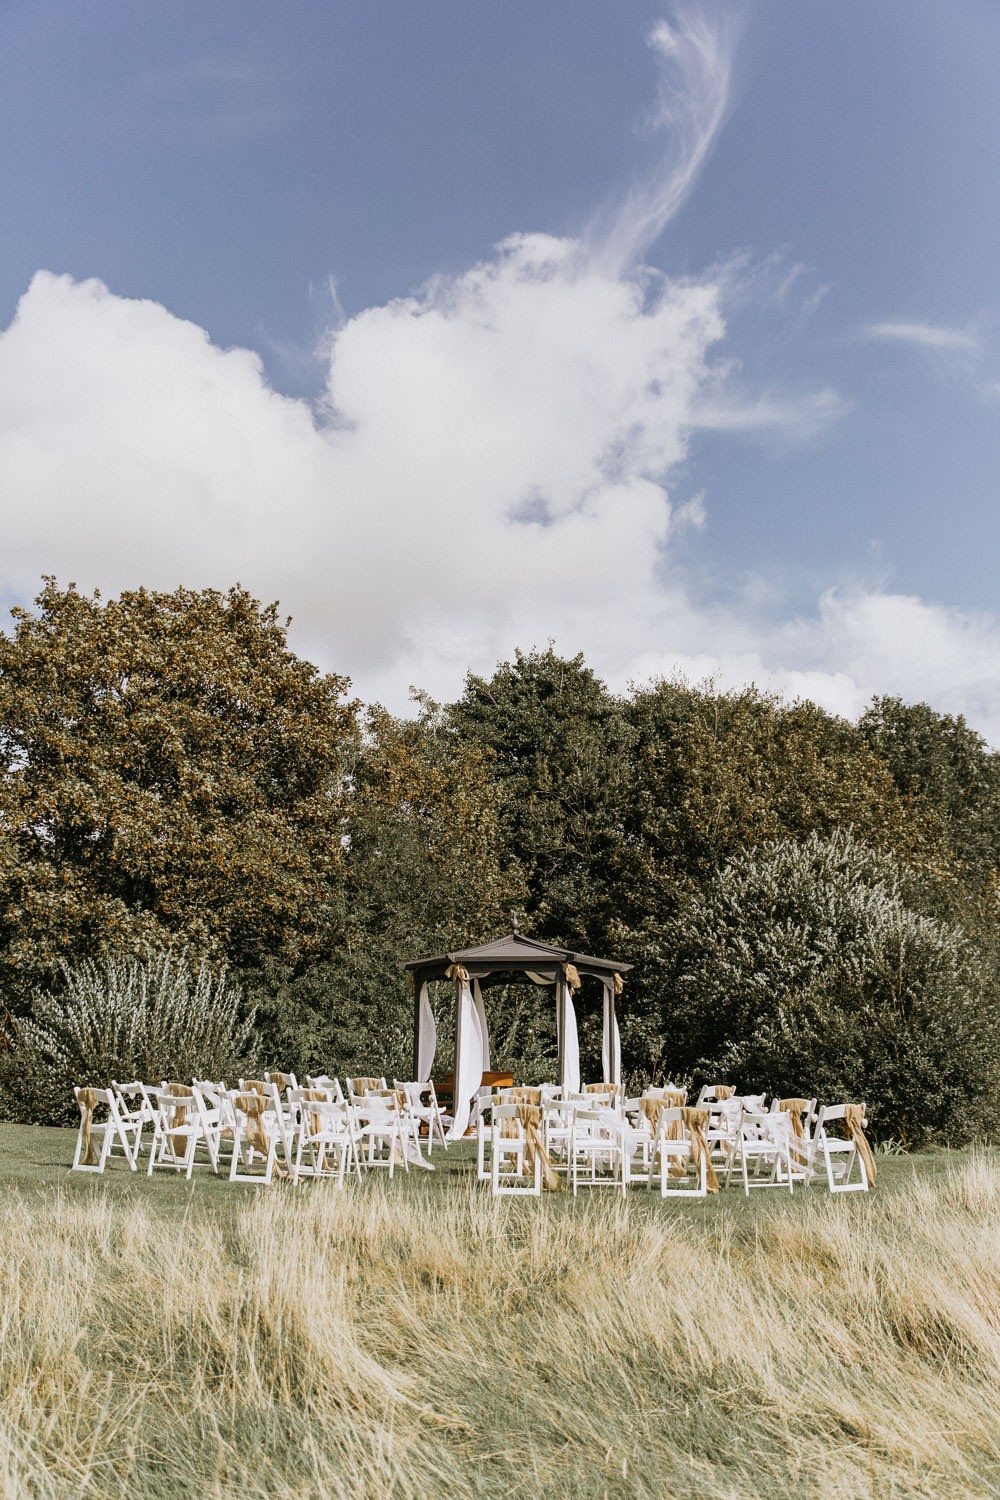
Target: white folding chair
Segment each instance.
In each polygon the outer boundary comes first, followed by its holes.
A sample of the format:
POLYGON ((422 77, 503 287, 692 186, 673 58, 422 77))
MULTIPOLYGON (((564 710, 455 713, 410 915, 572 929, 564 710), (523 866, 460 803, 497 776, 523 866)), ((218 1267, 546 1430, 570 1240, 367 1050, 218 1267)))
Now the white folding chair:
POLYGON ((643 1109, 640 1096, 623 1099, 621 1109, 623 1121, 623 1171, 627 1182, 631 1181, 638 1165, 644 1174, 649 1171, 650 1153, 654 1137, 649 1120, 643 1109))
POLYGON ((336 1179, 338 1186, 343 1187, 345 1172, 356 1157, 347 1104, 329 1099, 303 1098, 304 1093, 319 1093, 317 1089, 307 1090, 296 1089, 289 1092, 296 1109, 295 1156, 292 1171, 293 1182, 297 1184, 302 1175, 336 1179), (333 1159, 333 1164, 327 1165, 328 1155, 333 1159))
POLYGON ((709 1122, 706 1132, 706 1138, 711 1156, 715 1158, 717 1164, 728 1167, 729 1160, 736 1143, 736 1138, 743 1112, 743 1104, 734 1097, 724 1101, 711 1103, 700 1107, 708 1108, 709 1122))
POLYGON ((345 1077, 348 1099, 350 1103, 357 1104, 370 1093, 387 1090, 387 1084, 385 1076, 378 1077, 372 1076, 359 1076, 357 1077, 345 1077))
MULTIPOLYGON (((153 1105, 145 1082, 138 1080, 123 1084, 112 1079, 108 1088, 115 1096, 119 1116, 123 1129, 132 1139, 134 1158, 137 1164, 142 1148, 142 1135, 146 1126, 152 1126, 154 1115, 153 1105)), ((111 1149, 113 1154, 114 1142, 111 1149)))
POLYGON ((605 1186, 620 1187, 624 1196, 627 1183, 624 1167, 624 1151, 621 1119, 608 1110, 584 1108, 577 1104, 572 1110, 569 1150, 570 1173, 575 1197, 580 1186, 589 1187, 605 1186))
POLYGON ((299 1087, 295 1073, 269 1072, 265 1071, 263 1081, 276 1084, 279 1094, 286 1093, 299 1087))
POLYGON ((548 1098, 543 1091, 542 1098, 542 1137, 545 1148, 554 1170, 568 1173, 570 1169, 570 1146, 573 1116, 576 1106, 569 1099, 562 1097, 562 1090, 548 1098))
POLYGON ((719 1084, 702 1085, 694 1107, 700 1108, 720 1102, 718 1099, 718 1090, 727 1086, 719 1084))
POLYGON ((692 1158, 691 1136, 684 1124, 682 1107, 661 1107, 657 1120, 657 1127, 650 1149, 648 1176, 648 1186, 652 1187, 658 1175, 661 1196, 687 1196, 703 1198, 707 1196, 707 1179, 708 1157, 703 1154, 697 1170, 694 1187, 688 1184, 687 1165, 692 1158), (684 1171, 671 1173, 671 1165, 682 1165, 684 1171))
POLYGON ((205 1137, 195 1093, 176 1093, 169 1084, 150 1090, 154 1106, 153 1139, 146 1173, 150 1177, 157 1166, 185 1172, 189 1180, 192 1174, 197 1146, 205 1137))
POLYGON ((226 1097, 232 1112, 233 1145, 229 1180, 260 1185, 270 1185, 276 1168, 279 1133, 278 1121, 273 1109, 267 1109, 267 1099, 257 1090, 237 1090, 229 1090, 226 1097), (259 1159, 262 1165, 255 1171, 255 1162, 259 1159))
POLYGON ((82 1087, 74 1087, 74 1094, 81 1116, 71 1170, 88 1171, 103 1173, 114 1142, 119 1142, 131 1170, 136 1171, 137 1149, 120 1117, 117 1098, 113 1090, 82 1087), (99 1107, 108 1111, 106 1120, 95 1120, 94 1111, 99 1107), (88 1161, 87 1157, 93 1154, 95 1138, 101 1141, 96 1161, 88 1161))
MULTIPOLYGON (((394 1088, 405 1093, 410 1114, 419 1127, 426 1127, 427 1134, 428 1157, 432 1156, 434 1133, 436 1129, 440 1143, 446 1151, 448 1148, 445 1131, 445 1118, 439 1106, 433 1082, 403 1082, 394 1079, 394 1088)), ((482 1104, 480 1110, 488 1106, 482 1104)), ((448 1123, 452 1123, 449 1116, 448 1123)))
POLYGON ((739 1165, 743 1180, 745 1194, 749 1196, 751 1188, 786 1187, 791 1195, 794 1191, 794 1181, 807 1181, 803 1165, 793 1163, 791 1149, 791 1123, 787 1115, 758 1112, 743 1108, 726 1166, 726 1185, 729 1185, 735 1167, 739 1165), (752 1164, 753 1172, 747 1170, 752 1164))
MULTIPOLYGON (((357 1147, 359 1164, 367 1169, 387 1168, 389 1178, 393 1178, 395 1166, 400 1163, 407 1172, 409 1168, 403 1137, 403 1121, 394 1096, 391 1092, 365 1094, 349 1104, 353 1136, 357 1147)), ((349 1091, 353 1080, 348 1080, 349 1091)))
POLYGON ((518 1195, 541 1196, 541 1159, 536 1151, 530 1178, 526 1181, 527 1134, 520 1117, 520 1107, 517 1103, 493 1105, 490 1131, 491 1159, 490 1177, 493 1195, 518 1195))
POLYGON ((214 1172, 218 1174, 224 1155, 223 1148, 224 1142, 228 1141, 231 1153, 234 1148, 234 1116, 224 1084, 195 1079, 192 1083, 192 1096, 201 1129, 200 1136, 195 1145, 195 1153, 203 1145, 214 1172))
POLYGON ((293 1117, 291 1107, 282 1099, 278 1080, 294 1075, 265 1074, 262 1080, 239 1079, 239 1088, 243 1091, 257 1091, 264 1098, 269 1124, 276 1133, 278 1146, 286 1169, 291 1172, 294 1151, 293 1128, 293 1117))
POLYGON ((333 1101, 342 1104, 346 1102, 344 1091, 338 1078, 322 1074, 320 1075, 306 1075, 306 1086, 310 1088, 316 1088, 326 1090, 333 1101))
MULTIPOLYGON (((822 1156, 830 1192, 868 1191, 870 1186, 865 1162, 852 1139, 830 1133, 829 1126, 845 1120, 849 1104, 821 1106, 817 1117, 815 1130, 809 1150, 809 1165, 813 1165, 818 1156, 822 1156), (855 1162, 858 1167, 858 1181, 851 1181, 855 1162)), ((868 1122, 863 1120, 862 1129, 868 1122)))

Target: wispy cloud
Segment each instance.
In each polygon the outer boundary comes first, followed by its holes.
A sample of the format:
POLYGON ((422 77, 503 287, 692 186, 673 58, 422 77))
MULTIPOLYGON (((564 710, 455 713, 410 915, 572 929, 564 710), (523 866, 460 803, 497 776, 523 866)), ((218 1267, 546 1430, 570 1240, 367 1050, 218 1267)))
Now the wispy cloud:
POLYGON ((645 181, 635 184, 623 199, 595 220, 586 239, 613 265, 622 268, 636 261, 652 245, 686 199, 704 166, 724 122, 730 102, 733 57, 737 36, 735 12, 710 16, 701 9, 690 8, 671 23, 662 19, 652 29, 647 40, 659 66, 657 102, 648 122, 665 143, 659 166, 645 181))
POLYGON ((988 313, 981 313, 963 324, 942 324, 919 321, 885 321, 868 324, 863 336, 870 341, 896 344, 912 351, 938 378, 954 388, 971 394, 979 401, 992 404, 1000 390, 993 332, 994 317, 988 313))
POLYGON ((968 353, 978 352, 981 347, 980 335, 973 326, 953 326, 910 321, 883 321, 867 325, 865 332, 869 339, 907 344, 923 350, 941 353, 957 352, 968 353))
POLYGON ((827 387, 817 391, 784 395, 767 393, 741 398, 719 391, 696 403, 692 413, 692 425, 698 429, 734 433, 767 433, 796 444, 812 442, 845 416, 851 410, 851 403, 833 388, 827 387))

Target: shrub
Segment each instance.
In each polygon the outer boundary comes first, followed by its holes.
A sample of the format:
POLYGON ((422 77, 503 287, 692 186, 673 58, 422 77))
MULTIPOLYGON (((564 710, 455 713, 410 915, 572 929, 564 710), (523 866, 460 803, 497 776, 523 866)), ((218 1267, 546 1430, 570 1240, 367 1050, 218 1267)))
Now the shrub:
POLYGON ((674 952, 673 1001, 666 1028, 676 1043, 676 1066, 785 1094, 816 1094, 825 1099, 861 1098, 869 1104, 877 1133, 916 1145, 932 1139, 964 1140, 976 1134, 997 1096, 1000 1029, 990 975, 979 953, 960 928, 916 911, 894 860, 841 830, 828 837, 778 840, 739 854, 679 913, 670 935, 674 952))
POLYGON ((60 1123, 75 1116, 72 1085, 105 1086, 111 1078, 152 1082, 197 1076, 232 1079, 254 1063, 256 1051, 254 1015, 242 1016, 242 995, 225 974, 168 949, 139 960, 117 957, 62 965, 62 990, 36 992, 30 1016, 13 1022, 13 1046, 0 1065, 3 1113, 8 1117, 38 1123, 60 1123))

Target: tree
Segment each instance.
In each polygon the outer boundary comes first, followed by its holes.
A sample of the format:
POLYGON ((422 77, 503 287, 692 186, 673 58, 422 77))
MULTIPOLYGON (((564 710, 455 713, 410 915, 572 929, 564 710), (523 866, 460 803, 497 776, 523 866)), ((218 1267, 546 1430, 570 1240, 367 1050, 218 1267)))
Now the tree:
POLYGON ((826 837, 813 832, 802 839, 781 839, 741 851, 680 911, 665 938, 674 974, 662 1023, 675 1068, 785 1095, 817 1094, 827 1100, 859 1098, 870 1104, 877 1131, 917 1145, 933 1137, 960 1140, 975 1134, 996 1095, 1000 1063, 1000 1014, 980 956, 959 927, 922 914, 907 903, 905 874, 891 856, 840 830, 826 837))
POLYGON ((343 870, 344 754, 355 733, 355 705, 345 699, 346 680, 321 673, 289 651, 276 605, 264 607, 239 587, 218 591, 128 592, 106 602, 47 580, 36 601, 37 613, 16 609, 14 635, 0 637, 0 975, 15 998, 53 974, 59 963, 116 952, 142 952, 175 936, 236 966, 315 940, 331 885, 343 870))
POLYGON ((605 947, 622 888, 627 886, 630 852, 625 835, 625 815, 629 797, 632 734, 621 704, 585 664, 581 655, 563 660, 551 649, 515 655, 515 661, 501 664, 489 680, 469 674, 463 695, 451 709, 451 718, 462 737, 491 751, 499 790, 501 819, 510 859, 519 863, 526 874, 526 926, 538 936, 576 946, 605 947))
POLYGON ((910 862, 932 862, 941 845, 936 820, 913 816, 887 768, 854 726, 808 702, 787 704, 752 687, 728 694, 663 680, 634 696, 630 714, 636 733, 636 773, 632 831, 646 848, 645 871, 652 885, 644 904, 659 907, 668 881, 676 897, 696 888, 741 847, 776 838, 850 827, 876 845, 904 850, 910 862))
POLYGON ((920 801, 940 822, 955 856, 961 862, 966 880, 981 888, 996 888, 1000 859, 1000 755, 990 750, 982 737, 968 725, 963 717, 941 714, 924 703, 906 704, 899 698, 876 697, 859 720, 860 732, 892 776, 901 793, 920 801))
POLYGON ((949 879, 953 865, 936 817, 924 807, 917 808, 898 789, 889 771, 853 725, 807 702, 788 704, 753 687, 729 693, 663 679, 636 693, 627 709, 634 734, 633 769, 626 806, 626 831, 633 854, 631 877, 617 892, 618 927, 610 933, 613 948, 637 964, 622 1006, 623 1053, 628 1063, 646 1074, 672 1062, 672 1037, 662 1029, 661 1016, 671 1012, 672 923, 688 902, 697 899, 727 863, 748 848, 782 837, 798 838, 848 828, 876 847, 894 850, 924 883, 949 879))
MULTIPOLYGON (((368 711, 351 763, 351 800, 345 840, 346 882, 332 888, 324 939, 325 957, 298 968, 269 963, 259 981, 248 980, 257 1001, 268 1054, 301 1072, 338 1069, 350 1074, 411 1068, 412 1000, 398 966, 403 959, 487 939, 503 926, 524 894, 523 876, 504 846, 490 752, 462 740, 439 707, 422 698, 415 720, 398 719, 376 705, 368 711)), ((446 1051, 447 1014, 442 1031, 442 1056, 446 1051)))

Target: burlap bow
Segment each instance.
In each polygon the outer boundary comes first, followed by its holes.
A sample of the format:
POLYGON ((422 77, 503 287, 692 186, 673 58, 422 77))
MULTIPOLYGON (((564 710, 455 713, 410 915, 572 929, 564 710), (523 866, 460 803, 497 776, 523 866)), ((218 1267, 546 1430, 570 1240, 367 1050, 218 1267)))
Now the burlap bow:
MULTIPOLYGON (((263 1122, 266 1105, 266 1100, 257 1090, 236 1094, 234 1104, 246 1117, 246 1139, 251 1148, 267 1159, 270 1149, 263 1122)), ((273 1166, 273 1174, 281 1179, 288 1175, 276 1160, 273 1166)))
POLYGON ((715 1088, 716 1101, 721 1103, 731 1099, 735 1094, 735 1086, 729 1085, 720 1085, 715 1088))
MULTIPOLYGON (((306 1102, 327 1102, 328 1097, 325 1091, 318 1089, 302 1089, 302 1099, 306 1102)), ((319 1134, 322 1123, 322 1116, 317 1112, 309 1112, 310 1133, 315 1136, 319 1134)))
MULTIPOLYGON (((193 1096, 193 1089, 188 1085, 177 1083, 168 1083, 165 1090, 173 1097, 183 1100, 191 1100, 193 1096)), ((186 1103, 173 1109, 171 1113, 171 1123, 176 1126, 183 1126, 187 1123, 190 1106, 186 1103)), ((172 1135, 171 1144, 175 1155, 184 1154, 187 1148, 187 1144, 183 1135, 172 1135)))
MULTIPOLYGON (((540 1104, 508 1097, 505 1102, 517 1104, 517 1117, 504 1117, 501 1122, 501 1135, 505 1138, 515 1138, 519 1133, 518 1124, 523 1129, 525 1141, 525 1174, 533 1178, 536 1159, 540 1167, 540 1177, 542 1188, 547 1191, 562 1191, 563 1183, 553 1168, 540 1133, 542 1114, 540 1104)), ((540 1095, 540 1089, 520 1089, 511 1092, 540 1095)))
POLYGON ((352 1080, 354 1093, 360 1096, 383 1092, 381 1079, 374 1077, 357 1077, 352 1080))
POLYGON ((469 984, 470 977, 469 972, 465 967, 459 964, 452 964, 446 970, 446 977, 454 982, 457 988, 464 986, 469 984))
POLYGON ((542 1091, 537 1087, 517 1086, 506 1090, 501 1098, 501 1102, 511 1104, 523 1104, 540 1107, 541 1103, 542 1091))
POLYGON ((590 1094, 601 1095, 610 1095, 613 1102, 617 1100, 620 1090, 620 1086, 612 1083, 588 1083, 583 1085, 583 1092, 590 1094))
POLYGON ((619 997, 622 993, 624 988, 624 979, 619 973, 615 972, 613 976, 613 982, 614 994, 619 997))
POLYGON ((567 962, 562 964, 562 971, 569 989, 574 992, 580 988, 581 984, 581 980, 578 970, 575 965, 567 962))
POLYGON ((81 1109, 81 1127, 84 1151, 80 1165, 89 1166, 97 1165, 98 1159, 94 1149, 91 1131, 94 1111, 97 1103, 97 1089, 89 1087, 76 1089, 77 1101, 81 1109))
POLYGON ((876 1177, 876 1167, 871 1147, 864 1132, 865 1114, 865 1106, 860 1104, 845 1105, 844 1123, 848 1137, 854 1144, 859 1156, 864 1164, 869 1185, 873 1185, 876 1177))
POLYGON ((281 1072, 271 1072, 269 1076, 269 1081, 277 1086, 279 1094, 285 1092, 292 1082, 292 1075, 281 1072))
POLYGON ((810 1105, 810 1101, 802 1098, 788 1098, 779 1100, 779 1110, 789 1116, 793 1138, 790 1144, 791 1152, 799 1162, 804 1162, 808 1155, 805 1144, 804 1116, 810 1105))
POLYGON ((682 1122, 689 1134, 691 1155, 696 1174, 700 1176, 702 1161, 705 1165, 706 1187, 709 1192, 719 1192, 719 1184, 712 1162, 706 1134, 709 1125, 710 1113, 706 1108, 684 1107, 682 1111, 682 1122))

